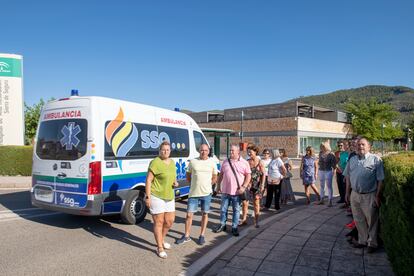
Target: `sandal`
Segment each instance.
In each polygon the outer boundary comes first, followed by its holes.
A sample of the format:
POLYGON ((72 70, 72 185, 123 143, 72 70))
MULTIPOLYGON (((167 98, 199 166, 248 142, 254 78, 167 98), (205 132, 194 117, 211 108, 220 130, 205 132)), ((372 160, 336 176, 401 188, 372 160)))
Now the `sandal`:
POLYGON ((158 247, 157 250, 157 254, 160 258, 165 259, 167 258, 167 254, 162 248, 161 251, 158 247))
POLYGON ((246 220, 241 222, 240 221, 239 226, 242 226, 247 225, 247 221, 246 220))
POLYGON ((164 249, 168 250, 171 249, 171 244, 166 242, 164 242, 163 245, 164 249))

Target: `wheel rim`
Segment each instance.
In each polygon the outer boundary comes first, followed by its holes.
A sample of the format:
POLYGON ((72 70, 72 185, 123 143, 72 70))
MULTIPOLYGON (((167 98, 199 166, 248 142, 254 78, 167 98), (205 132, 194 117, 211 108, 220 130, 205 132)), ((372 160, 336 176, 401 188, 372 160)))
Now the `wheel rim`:
POLYGON ((130 210, 133 215, 133 216, 138 217, 144 212, 144 206, 142 201, 137 197, 132 201, 130 206, 130 210))

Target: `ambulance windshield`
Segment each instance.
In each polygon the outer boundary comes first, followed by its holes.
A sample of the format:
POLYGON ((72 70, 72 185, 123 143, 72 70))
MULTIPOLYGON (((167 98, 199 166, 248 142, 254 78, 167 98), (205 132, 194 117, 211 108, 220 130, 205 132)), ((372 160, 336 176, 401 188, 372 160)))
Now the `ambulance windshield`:
POLYGON ((36 148, 36 153, 39 158, 50 160, 77 160, 86 154, 87 148, 87 119, 63 119, 61 120, 56 120, 44 121, 40 124, 36 148))

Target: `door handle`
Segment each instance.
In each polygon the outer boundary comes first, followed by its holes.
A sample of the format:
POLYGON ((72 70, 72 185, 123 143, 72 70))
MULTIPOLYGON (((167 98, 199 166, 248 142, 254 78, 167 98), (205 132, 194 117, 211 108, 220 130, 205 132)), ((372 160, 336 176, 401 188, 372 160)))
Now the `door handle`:
POLYGON ((67 175, 64 173, 60 173, 56 176, 59 178, 66 178, 67 175))

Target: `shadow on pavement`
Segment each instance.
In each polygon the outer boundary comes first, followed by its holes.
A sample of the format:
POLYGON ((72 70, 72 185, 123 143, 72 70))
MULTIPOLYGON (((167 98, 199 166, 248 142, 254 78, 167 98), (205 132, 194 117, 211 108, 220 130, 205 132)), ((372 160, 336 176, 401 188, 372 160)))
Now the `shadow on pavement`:
POLYGON ((84 230, 99 238, 105 238, 114 240, 145 250, 152 252, 154 247, 156 246, 155 243, 148 242, 148 241, 130 233, 118 228, 114 227, 109 223, 101 219, 96 225, 92 225, 88 224, 83 227, 84 230))
MULTIPOLYGON (((191 253, 183 257, 181 263, 183 268, 186 269, 191 265, 197 260, 204 255, 214 248, 218 246, 224 242, 228 239, 239 239, 236 244, 243 244, 248 242, 242 238, 233 237, 230 231, 231 227, 231 219, 232 213, 230 210, 229 212, 227 224, 227 233, 214 234, 213 238, 210 238, 208 245, 201 246, 191 253)), ((296 200, 294 204, 285 205, 281 205, 281 209, 276 213, 273 209, 262 213, 259 220, 263 220, 274 215, 279 214, 296 207, 301 206, 307 204, 304 198, 296 200)), ((249 225, 247 226, 239 226, 239 232, 244 231, 253 224, 253 217, 248 217, 249 225)), ((207 231, 211 231, 218 224, 209 222, 207 227, 207 231)), ((209 218, 212 215, 219 217, 221 212, 217 209, 209 214, 209 218)), ((201 222, 195 218, 193 221, 193 225, 199 224, 201 222)), ((249 204, 249 215, 252 211, 252 204, 249 204)), ((251 231, 261 233, 255 230, 261 230, 261 228, 251 231)), ((294 193, 300 195, 305 193, 294 193)))
POLYGON ((30 193, 27 189, 27 191, 21 191, 13 192, 1 193, 0 196, 0 205, 4 206, 7 210, 13 211, 13 209, 19 209, 34 208, 31 204, 30 193))
MULTIPOLYGON (((14 213, 22 219, 37 223, 65 229, 82 229, 96 237, 111 239, 152 252, 155 244, 121 229, 115 226, 119 225, 119 226, 123 225, 118 215, 99 217, 92 217, 72 215, 63 213, 54 214, 54 212, 42 209, 39 209, 31 205, 30 192, 28 191, 20 191, 16 192, 11 192, 0 194, 0 204, 4 207, 4 211, 14 213)), ((148 231, 152 232, 152 223, 150 220, 146 219, 138 225, 132 225, 129 227, 139 227, 148 231)))

